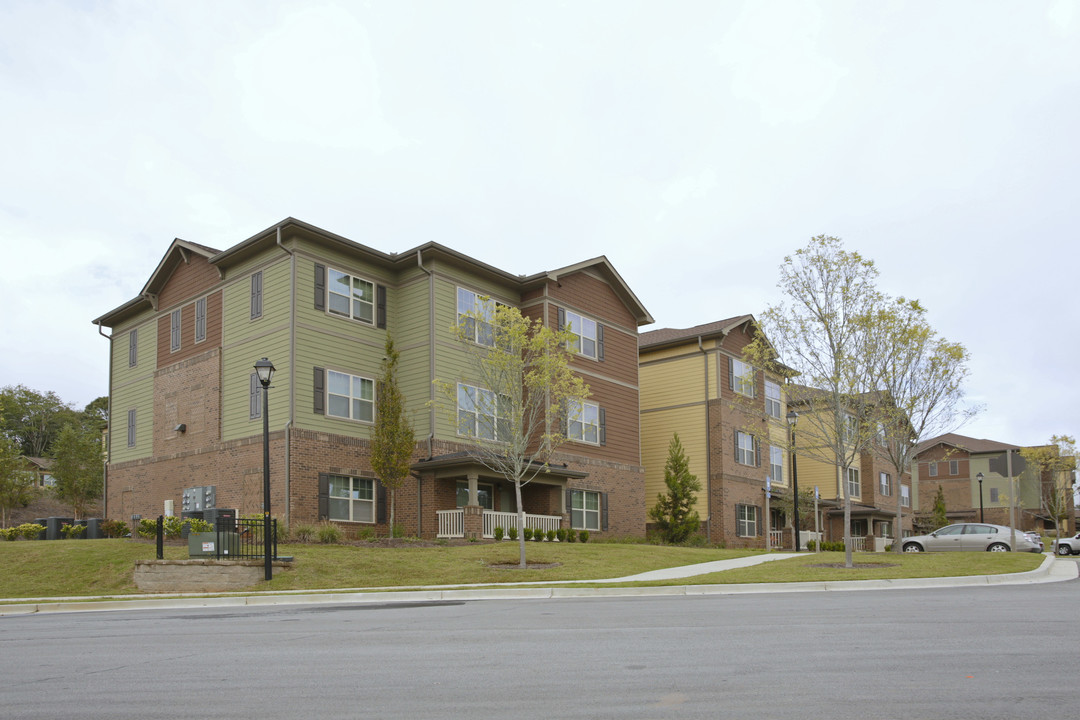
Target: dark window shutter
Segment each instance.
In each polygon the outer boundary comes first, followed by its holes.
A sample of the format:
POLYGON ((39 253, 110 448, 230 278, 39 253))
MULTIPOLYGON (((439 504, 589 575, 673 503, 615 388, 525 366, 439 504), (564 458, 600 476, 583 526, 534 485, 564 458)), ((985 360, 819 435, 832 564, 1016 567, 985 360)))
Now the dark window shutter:
POLYGON ((318 479, 318 512, 319 520, 327 520, 329 512, 329 475, 321 472, 318 479))
POLYGON ((569 488, 566 489, 565 506, 566 514, 571 515, 572 513, 572 504, 573 490, 569 488))
POLYGON ((387 308, 387 288, 382 285, 376 285, 377 311, 377 328, 386 330, 387 322, 386 312, 387 308))
POLYGON ((138 345, 137 334, 137 329, 133 329, 129 335, 129 367, 133 367, 137 365, 137 349, 138 345))
POLYGON ((376 485, 376 519, 377 523, 382 524, 387 522, 386 488, 379 480, 373 480, 376 485))
POLYGON ((249 402, 249 419, 253 419, 261 417, 261 399, 260 392, 261 384, 256 373, 252 373, 250 377, 249 402))
POLYGON ((566 323, 565 316, 565 310, 560 307, 557 310, 557 330, 561 332, 564 328, 566 323))
POLYGON ((599 430, 599 445, 606 445, 606 412, 604 408, 599 408, 598 414, 599 430))
POLYGON ((729 389, 734 391, 733 361, 732 358, 728 356, 728 371, 729 389))
POLYGON ((252 320, 261 317, 262 313, 262 306, 263 278, 262 271, 254 273, 251 277, 251 309, 250 316, 252 320))
POLYGON ((608 492, 601 493, 601 528, 604 532, 608 530, 608 492))
POLYGON ((755 466, 760 467, 761 465, 761 459, 760 444, 757 438, 755 436, 753 446, 754 450, 754 454, 755 466))
POLYGON ((605 360, 604 345, 604 326, 598 323, 597 326, 597 359, 601 361, 605 360))
POLYGON ((736 462, 741 462, 739 448, 739 431, 733 432, 734 442, 734 455, 736 462))
POLYGON ((317 310, 325 310, 326 286, 326 266, 321 264, 315 264, 315 271, 314 298, 314 308, 317 310))
POLYGON ((325 369, 318 367, 314 367, 313 398, 313 413, 320 415, 325 414, 325 369))

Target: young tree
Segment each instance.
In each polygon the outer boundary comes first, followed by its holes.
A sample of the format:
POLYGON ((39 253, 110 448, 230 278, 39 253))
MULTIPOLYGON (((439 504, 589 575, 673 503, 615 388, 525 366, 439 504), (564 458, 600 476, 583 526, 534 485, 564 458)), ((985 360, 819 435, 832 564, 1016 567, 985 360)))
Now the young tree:
POLYGON ((1051 436, 1049 445, 1021 449, 1020 453, 1040 484, 1040 502, 1042 510, 1054 520, 1056 537, 1062 537, 1061 524, 1069 515, 1073 507, 1072 500, 1073 491, 1072 476, 1076 466, 1076 443, 1072 436, 1060 435, 1051 436))
POLYGON ((95 500, 101 497, 103 489, 103 471, 104 457, 102 451, 100 434, 92 429, 88 430, 70 423, 62 429, 53 447, 55 460, 52 473, 56 480, 55 491, 58 497, 71 505, 75 519, 82 517, 87 507, 95 500))
POLYGON ((885 300, 874 284, 878 273, 872 261, 844 249, 840 239, 820 235, 781 264, 779 285, 787 301, 767 309, 759 320, 764 331, 744 351, 747 362, 758 367, 771 367, 779 358, 798 375, 801 384, 787 384, 788 403, 800 412, 798 453, 835 466, 837 483, 843 489, 845 565, 852 568, 850 473, 873 438, 872 410, 876 401, 873 369, 878 366, 870 321, 885 300))
MULTIPOLYGON (((567 330, 558 331, 526 318, 515 308, 495 304, 484 298, 484 308, 466 314, 455 329, 461 346, 470 358, 467 367, 469 386, 436 380, 443 401, 439 404, 463 435, 468 435, 477 461, 514 484, 519 530, 525 527, 521 488, 547 469, 549 460, 566 439, 561 423, 555 422, 588 398, 588 386, 570 367, 572 343, 576 337, 567 330), (486 342, 475 342, 479 336, 486 342)), ((519 567, 526 568, 524 533, 519 533, 519 567)))
POLYGON ((33 496, 34 478, 33 473, 24 470, 21 465, 21 457, 18 446, 8 438, 0 436, 0 508, 2 527, 7 527, 10 509, 24 506, 30 502, 33 496))
POLYGON ((697 492, 701 490, 701 484, 697 477, 689 472, 688 460, 676 432, 669 445, 669 452, 665 467, 665 483, 668 489, 667 494, 658 494, 656 504, 649 512, 649 516, 655 523, 658 531, 667 543, 682 543, 700 528, 700 516, 694 507, 697 492))
POLYGON ((385 354, 381 368, 382 373, 377 385, 375 426, 372 438, 372 467, 382 484, 390 490, 390 537, 394 538, 396 492, 408 476, 414 447, 414 432, 406 414, 405 400, 398 383, 398 370, 399 354, 394 347, 392 337, 387 333, 385 345, 385 354))
POLYGON ((943 490, 943 486, 939 485, 934 500, 932 513, 932 517, 935 529, 948 525, 947 512, 943 490))
POLYGON ((881 391, 874 415, 879 436, 870 444, 875 454, 892 467, 896 478, 896 511, 894 552, 901 552, 903 508, 901 488, 903 476, 909 473, 916 449, 921 441, 955 430, 978 411, 977 407, 960 407, 964 394, 962 385, 969 373, 969 354, 962 344, 945 341, 931 328, 926 319, 926 311, 918 301, 900 297, 883 305, 870 322, 870 330, 876 338, 873 343, 881 350, 872 356, 880 363, 873 371, 877 388, 881 391))

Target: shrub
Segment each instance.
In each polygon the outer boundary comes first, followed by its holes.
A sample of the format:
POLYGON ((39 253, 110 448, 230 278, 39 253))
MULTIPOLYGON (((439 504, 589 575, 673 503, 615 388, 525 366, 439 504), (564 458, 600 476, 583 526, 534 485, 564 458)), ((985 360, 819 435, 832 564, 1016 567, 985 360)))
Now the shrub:
POLYGON ((590 535, 588 530, 581 530, 579 536, 580 542, 584 543, 588 542, 589 536, 590 535))
POLYGON ((324 544, 341 544, 343 537, 343 532, 338 526, 328 522, 323 522, 317 528, 316 535, 318 542, 324 544))
POLYGON ((565 528, 559 528, 556 532, 556 539, 560 542, 566 542, 566 536, 567 532, 565 528))
POLYGON ((85 536, 86 526, 81 524, 70 524, 64 523, 61 528, 61 533, 65 539, 81 538, 85 536))
POLYGON ((507 529, 507 537, 511 540, 516 540, 518 535, 518 531, 516 527, 511 527, 507 529))
POLYGON ((572 529, 567 529, 566 534, 566 541, 570 543, 574 543, 577 538, 577 532, 572 529))
POLYGON ((101 523, 102 533, 109 538, 120 538, 128 536, 130 532, 129 526, 125 522, 116 520, 106 520, 101 523))
POLYGON ((373 542, 378 539, 375 529, 371 527, 361 527, 356 533, 356 539, 362 541, 373 542))
POLYGON ((493 536, 495 541, 501 541, 504 535, 504 530, 501 526, 496 526, 493 530, 493 536))
MULTIPOLYGON (((178 538, 181 536, 184 523, 189 521, 173 516, 171 517, 165 517, 163 523, 163 530, 166 538, 173 539, 178 538)), ((155 530, 156 535, 156 521, 152 520, 155 530)))
POLYGON ((305 524, 301 523, 296 525, 290 534, 290 538, 293 542, 304 543, 311 543, 316 537, 317 530, 315 526, 311 524, 305 524))
POLYGON ((522 534, 525 541, 529 541, 532 540, 533 532, 532 528, 525 528, 522 530, 522 534))
POLYGON ((157 523, 156 519, 148 518, 144 518, 139 521, 138 529, 137 531, 140 536, 148 538, 155 538, 157 533, 157 523))
POLYGON ((814 540, 808 540, 806 544, 806 547, 808 551, 814 551, 816 547, 816 541, 814 540))
POLYGON ((204 520, 196 518, 193 518, 187 521, 189 525, 189 532, 199 533, 210 532, 214 532, 215 528, 213 524, 204 520))
POLYGON ((34 523, 24 523, 14 528, 17 532, 16 537, 21 537, 27 540, 34 540, 38 538, 42 532, 46 530, 46 527, 40 524, 34 523))
POLYGON ((549 529, 546 533, 546 537, 548 542, 554 542, 557 537, 557 531, 553 529, 549 529))
POLYGON ((0 538, 6 541, 10 541, 14 540, 18 536, 16 526, 11 528, 4 528, 0 529, 0 538))

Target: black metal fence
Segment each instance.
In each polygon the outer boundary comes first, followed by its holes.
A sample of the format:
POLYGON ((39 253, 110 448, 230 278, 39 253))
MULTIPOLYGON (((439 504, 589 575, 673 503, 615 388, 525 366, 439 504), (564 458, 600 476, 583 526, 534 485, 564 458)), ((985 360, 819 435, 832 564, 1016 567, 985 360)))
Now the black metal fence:
MULTIPOLYGON (((186 534, 189 541, 189 550, 192 556, 211 557, 218 559, 264 559, 266 554, 265 533, 265 522, 263 518, 238 519, 231 517, 218 518, 214 531, 208 533, 186 534)), ((272 560, 278 558, 278 542, 277 519, 271 519, 269 540, 272 560)), ((164 532, 163 517, 159 516, 157 524, 157 558, 163 560, 164 532)))

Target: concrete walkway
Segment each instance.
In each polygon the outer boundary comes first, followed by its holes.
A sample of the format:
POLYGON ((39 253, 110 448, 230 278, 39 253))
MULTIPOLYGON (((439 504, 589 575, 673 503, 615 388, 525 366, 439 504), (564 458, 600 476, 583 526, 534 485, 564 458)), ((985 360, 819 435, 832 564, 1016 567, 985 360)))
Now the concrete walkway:
POLYGON ((878 580, 736 584, 682 585, 651 587, 574 587, 582 584, 595 585, 682 579, 794 557, 795 553, 772 553, 656 570, 618 578, 474 585, 424 586, 401 588, 357 588, 320 591, 287 591, 222 594, 179 594, 167 596, 131 595, 101 597, 12 599, 10 605, 0 605, 0 616, 30 614, 42 612, 63 612, 314 604, 372 604, 438 602, 495 599, 540 599, 593 597, 750 594, 757 593, 844 591, 1031 584, 1072 580, 1080 576, 1080 564, 1069 560, 1060 560, 1048 552, 1039 568, 1028 572, 996 575, 878 580))

